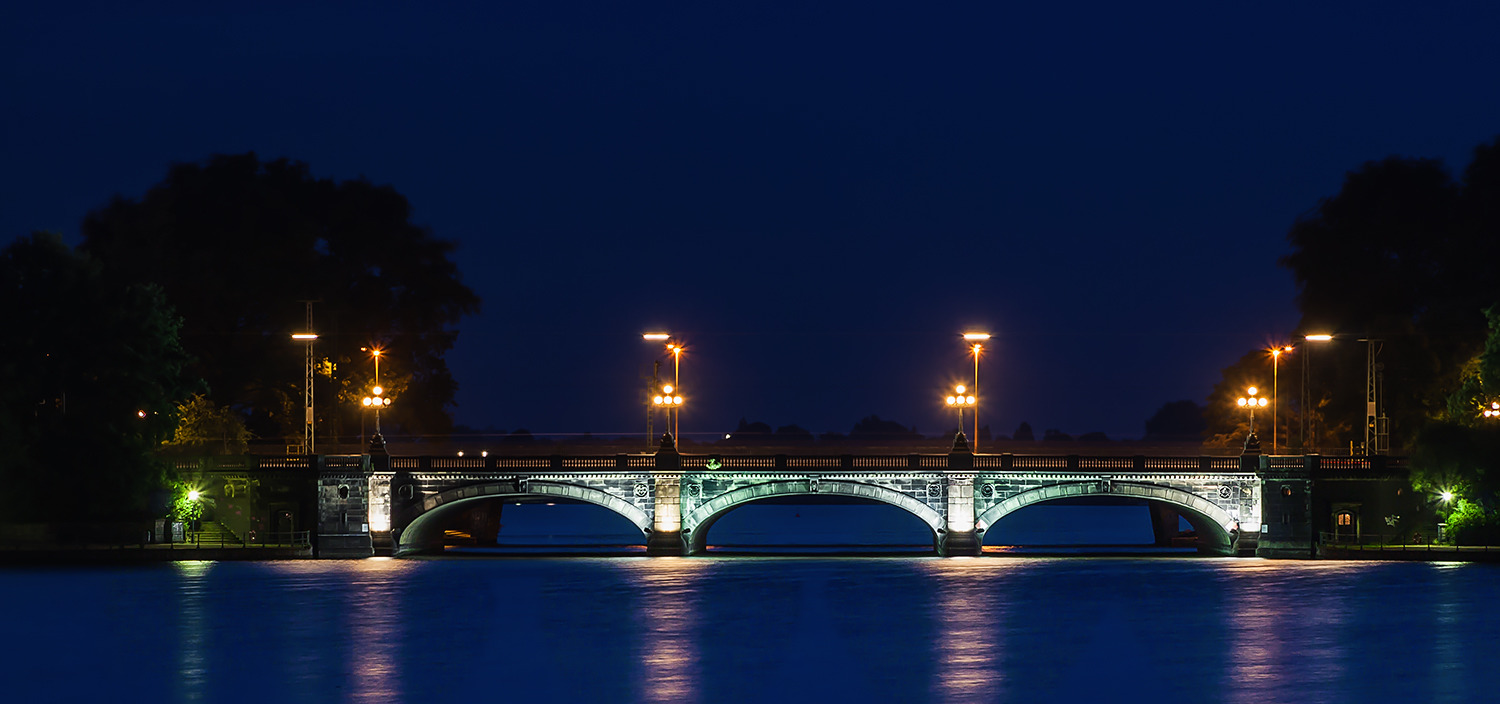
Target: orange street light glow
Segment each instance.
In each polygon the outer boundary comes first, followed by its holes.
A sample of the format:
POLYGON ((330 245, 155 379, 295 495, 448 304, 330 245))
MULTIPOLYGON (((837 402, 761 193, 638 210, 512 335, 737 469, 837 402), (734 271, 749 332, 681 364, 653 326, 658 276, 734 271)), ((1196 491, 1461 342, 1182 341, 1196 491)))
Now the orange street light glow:
POLYGON ((653 341, 665 341, 669 339, 670 335, 666 333, 646 333, 642 335, 644 340, 653 341))
POLYGON ((1330 334, 1314 334, 1305 336, 1305 340, 1317 342, 1322 342, 1331 341, 1334 337, 1330 334))
POLYGON ((314 340, 318 339, 318 335, 314 333, 295 333, 290 336, 295 340, 314 340))
POLYGON ((987 333, 970 332, 963 334, 963 338, 967 341, 982 341, 990 339, 991 335, 987 333))

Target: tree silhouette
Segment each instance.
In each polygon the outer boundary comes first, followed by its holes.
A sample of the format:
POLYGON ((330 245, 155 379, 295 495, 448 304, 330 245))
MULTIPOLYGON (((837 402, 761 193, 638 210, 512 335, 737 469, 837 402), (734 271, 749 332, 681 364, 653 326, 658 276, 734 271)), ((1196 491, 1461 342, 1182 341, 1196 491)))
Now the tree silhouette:
POLYGON ((331 362, 319 376, 320 399, 342 394, 341 403, 322 406, 319 428, 358 426, 359 405, 349 401, 367 390, 373 366, 359 348, 376 342, 385 348, 381 371, 383 385, 402 392, 387 422, 410 432, 445 433, 452 427, 448 411, 456 386, 442 357, 454 342, 460 317, 478 311, 479 299, 461 281, 451 257, 454 245, 411 223, 411 205, 396 190, 360 179, 339 182, 311 177, 307 165, 282 159, 264 163, 251 154, 213 156, 205 162, 173 164, 164 180, 136 201, 119 197, 88 215, 83 224, 84 249, 102 262, 115 281, 159 284, 183 318, 183 343, 198 360, 193 369, 208 382, 210 399, 246 413, 251 429, 261 436, 301 435, 302 347, 291 344, 288 334, 304 329, 304 301, 313 300, 318 353, 331 362))
POLYGON ((1204 407, 1191 400, 1181 400, 1164 404, 1145 424, 1145 441, 1173 441, 1200 440, 1207 426, 1204 416, 1204 407))
POLYGON ((1017 441, 1031 442, 1035 440, 1034 431, 1028 422, 1022 421, 1013 434, 1012 438, 1017 441))
POLYGON ((67 247, 58 235, 38 233, 14 242, 0 252, 0 384, 0 504, 4 520, 56 519, 55 507, 15 488, 34 485, 40 477, 66 478, 68 513, 91 520, 152 516, 151 494, 166 487, 165 468, 151 454, 160 442, 169 439, 176 424, 177 406, 199 383, 185 369, 189 360, 178 340, 179 320, 155 286, 110 282, 96 261, 67 247))

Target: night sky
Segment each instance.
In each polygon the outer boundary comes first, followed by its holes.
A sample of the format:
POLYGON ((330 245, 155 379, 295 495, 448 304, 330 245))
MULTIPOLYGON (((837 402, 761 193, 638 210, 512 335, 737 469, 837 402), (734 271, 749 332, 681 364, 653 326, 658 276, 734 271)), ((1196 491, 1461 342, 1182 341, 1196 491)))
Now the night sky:
MULTIPOLYGON (((1205 399, 1220 370, 1249 349, 1286 337, 1298 320, 1292 277, 1277 266, 1291 222, 1337 191, 1347 170, 1391 154, 1443 158, 1458 172, 1476 145, 1499 135, 1500 3, 986 3, 965 7, 868 3, 489 3, 465 10, 363 2, 336 7, 252 3, 233 7, 13 4, 0 15, 0 241, 52 229, 76 243, 81 217, 116 194, 139 198, 173 162, 248 151, 307 162, 315 176, 389 183, 412 201, 416 222, 457 243, 462 277, 483 299, 483 313, 465 320, 449 362, 459 383, 457 422, 542 433, 643 433, 642 376, 661 347, 641 341, 641 332, 665 328, 685 340, 683 434, 705 440, 745 419, 842 433, 871 413, 935 434, 957 422, 941 403, 942 388, 973 373, 958 333, 979 328, 996 334, 981 364, 982 422, 1007 435, 1024 419, 1036 428, 1134 438, 1164 401, 1205 399)), ((301 326, 301 305, 288 305, 288 331, 301 326)))

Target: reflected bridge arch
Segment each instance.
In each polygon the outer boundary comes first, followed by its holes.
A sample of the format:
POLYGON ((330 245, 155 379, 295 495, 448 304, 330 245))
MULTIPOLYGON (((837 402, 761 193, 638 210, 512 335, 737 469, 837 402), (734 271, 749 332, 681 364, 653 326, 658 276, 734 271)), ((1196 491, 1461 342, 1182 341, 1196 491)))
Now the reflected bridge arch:
POLYGON ((984 532, 1006 516, 1027 506, 1063 499, 1094 496, 1141 499, 1168 504, 1177 509, 1196 531, 1200 552, 1219 555, 1234 555, 1238 538, 1239 522, 1226 511, 1211 501, 1195 494, 1168 486, 1135 482, 1096 480, 1052 484, 1039 487, 1013 495, 989 507, 976 517, 976 528, 982 541, 984 532))
POLYGON ((446 490, 421 498, 422 510, 409 521, 395 538, 395 556, 401 556, 440 551, 443 546, 444 532, 452 520, 483 502, 525 498, 548 498, 572 500, 600 506, 621 516, 633 524, 646 536, 651 532, 652 516, 632 503, 613 494, 592 487, 555 481, 531 480, 518 485, 513 481, 473 484, 446 490))
POLYGON ((701 553, 706 549, 708 532, 717 520, 736 508, 759 500, 777 497, 808 496, 834 496, 864 499, 897 507, 917 517, 931 530, 935 549, 941 551, 943 538, 946 532, 946 520, 941 513, 927 504, 909 495, 880 485, 844 480, 814 479, 802 479, 770 481, 739 487, 713 497, 687 512, 682 524, 683 539, 689 554, 701 553))

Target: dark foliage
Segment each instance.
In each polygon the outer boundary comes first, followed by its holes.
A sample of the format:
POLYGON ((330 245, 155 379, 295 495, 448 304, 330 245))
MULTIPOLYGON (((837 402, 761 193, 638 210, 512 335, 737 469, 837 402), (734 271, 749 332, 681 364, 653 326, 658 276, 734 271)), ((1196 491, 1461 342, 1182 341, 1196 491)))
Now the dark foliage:
POLYGON ((1035 440, 1034 431, 1028 422, 1022 421, 1011 437, 1017 441, 1031 442, 1035 440))
POLYGON ((203 163, 173 164, 164 180, 139 200, 119 198, 89 214, 82 227, 85 249, 102 263, 115 282, 158 284, 183 318, 183 344, 198 360, 193 370, 208 382, 211 400, 245 412, 251 430, 263 437, 300 437, 303 348, 290 342, 289 334, 305 328, 304 300, 314 300, 314 327, 321 337, 315 350, 329 361, 318 378, 319 428, 332 432, 359 425, 359 397, 371 386, 371 359, 359 349, 373 343, 385 348, 381 370, 383 384, 401 393, 385 422, 408 433, 445 433, 452 427, 449 412, 456 386, 442 357, 453 345, 460 317, 478 311, 478 297, 462 283, 451 257, 455 247, 411 222, 411 204, 392 188, 358 180, 338 182, 313 178, 305 164, 284 160, 263 162, 252 154, 214 156, 203 163))
POLYGON ((1145 424, 1145 441, 1177 441, 1200 440, 1207 426, 1204 415, 1204 407, 1190 399, 1165 403, 1145 424))
POLYGON ((152 494, 167 485, 164 467, 151 454, 161 441, 169 439, 176 424, 177 404, 189 396, 197 383, 185 370, 188 360, 178 340, 179 321, 156 287, 107 281, 96 262, 66 246, 57 235, 39 234, 16 241, 0 253, 0 365, 0 516, 9 521, 60 519, 53 502, 41 501, 23 487, 66 486, 68 515, 87 521, 147 517, 164 507, 148 505, 152 494))

